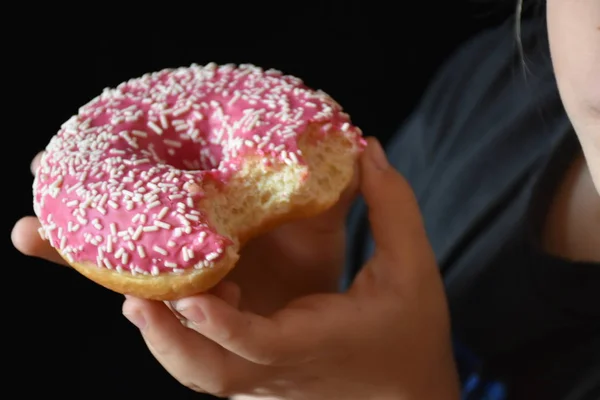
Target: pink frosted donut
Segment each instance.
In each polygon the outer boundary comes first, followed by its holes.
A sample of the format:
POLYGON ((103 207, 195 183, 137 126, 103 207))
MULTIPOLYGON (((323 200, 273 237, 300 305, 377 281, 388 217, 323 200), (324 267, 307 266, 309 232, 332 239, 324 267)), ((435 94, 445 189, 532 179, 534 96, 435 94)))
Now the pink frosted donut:
POLYGON ((34 210, 41 223, 40 233, 72 267, 88 278, 116 292, 157 300, 171 300, 207 290, 220 281, 236 265, 240 248, 245 241, 284 222, 317 214, 332 206, 352 178, 354 164, 365 143, 359 129, 353 126, 338 104, 323 92, 310 90, 297 78, 249 65, 210 65, 164 70, 124 82, 114 89, 106 89, 64 124, 47 146, 34 181, 34 210))

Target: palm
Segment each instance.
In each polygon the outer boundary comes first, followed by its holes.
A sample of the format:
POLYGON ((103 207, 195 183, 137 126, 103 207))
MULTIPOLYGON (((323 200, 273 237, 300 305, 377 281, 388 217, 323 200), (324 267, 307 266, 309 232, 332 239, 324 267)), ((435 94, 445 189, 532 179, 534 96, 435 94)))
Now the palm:
POLYGON ((280 308, 294 298, 316 292, 329 292, 335 290, 342 265, 345 241, 343 225, 343 216, 337 207, 323 215, 285 225, 248 243, 241 252, 240 261, 227 278, 240 286, 242 293, 241 307, 257 313, 268 314, 280 308))

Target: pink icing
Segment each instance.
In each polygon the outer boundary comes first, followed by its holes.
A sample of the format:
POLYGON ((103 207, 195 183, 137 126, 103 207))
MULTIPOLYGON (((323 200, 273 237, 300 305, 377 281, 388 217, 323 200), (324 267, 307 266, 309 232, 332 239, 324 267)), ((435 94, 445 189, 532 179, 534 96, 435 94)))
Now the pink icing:
POLYGON ((264 71, 251 65, 210 65, 164 70, 122 83, 115 89, 105 91, 79 110, 78 114, 65 123, 49 143, 34 182, 34 208, 42 225, 40 234, 71 261, 86 262, 121 272, 156 275, 166 272, 180 273, 187 269, 209 267, 221 257, 231 240, 218 234, 202 212, 193 206, 203 196, 202 183, 210 178, 226 184, 230 174, 237 169, 248 151, 268 157, 278 157, 287 163, 303 163, 302 155, 297 146, 297 138, 309 122, 322 123, 324 134, 332 128, 347 133, 363 143, 359 129, 353 126, 338 104, 323 92, 310 90, 298 79, 273 70, 264 71))

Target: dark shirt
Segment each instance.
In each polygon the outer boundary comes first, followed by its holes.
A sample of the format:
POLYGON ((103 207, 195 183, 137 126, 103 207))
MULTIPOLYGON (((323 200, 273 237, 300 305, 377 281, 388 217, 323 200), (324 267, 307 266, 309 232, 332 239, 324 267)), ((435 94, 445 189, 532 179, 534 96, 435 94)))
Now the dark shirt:
MULTIPOLYGON (((456 346, 456 358, 463 386, 464 399, 556 399, 567 400, 600 399, 600 264, 572 262, 545 254, 539 246, 540 231, 549 203, 562 175, 581 150, 561 102, 553 73, 544 21, 535 20, 524 23, 522 37, 525 59, 519 56, 512 21, 481 34, 463 46, 441 69, 414 112, 389 142, 387 152, 393 164, 408 180, 416 193, 430 239, 446 284, 456 346)), ((364 204, 358 201, 349 221, 350 236, 346 286, 372 252, 374 244, 369 232, 364 204)))

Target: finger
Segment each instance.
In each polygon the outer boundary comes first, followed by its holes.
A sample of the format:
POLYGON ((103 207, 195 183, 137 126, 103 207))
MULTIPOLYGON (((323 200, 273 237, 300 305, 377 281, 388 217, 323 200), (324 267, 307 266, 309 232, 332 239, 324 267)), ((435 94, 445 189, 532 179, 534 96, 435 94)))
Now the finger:
POLYGON ((428 251, 429 245, 420 210, 418 203, 408 183, 388 162, 384 151, 377 140, 369 137, 367 149, 361 160, 361 191, 368 207, 371 229, 376 246, 376 254, 392 258, 403 264, 413 265, 421 263, 420 257, 428 251))
POLYGON ((43 156, 44 152, 39 152, 33 159, 30 165, 30 169, 32 174, 35 175, 38 168, 40 164, 42 156, 43 156))
POLYGON ((127 298, 123 305, 123 313, 140 331, 150 351, 160 364, 176 379, 184 385, 194 390, 215 393, 223 391, 228 374, 234 374, 239 368, 231 363, 231 357, 226 357, 226 351, 215 343, 182 325, 164 303, 129 297, 127 298), (231 366, 226 362, 230 360, 231 366))
MULTIPOLYGON (((227 281, 222 281, 219 283, 208 292, 221 299, 231 306, 235 308, 239 308, 241 297, 241 292, 239 286, 233 282, 227 281)), ((178 319, 187 326, 188 321, 183 315, 176 310, 175 306, 175 302, 165 302, 165 303, 178 319)))
POLYGON ((221 299, 229 305, 234 308, 239 308, 241 297, 241 292, 240 288, 236 283, 229 281, 222 281, 211 289, 208 293, 209 293, 221 299))
POLYGON ((36 217, 29 217, 31 216, 20 219, 14 226, 11 234, 11 238, 14 246, 22 253, 26 255, 41 258, 61 265, 68 266, 67 262, 60 256, 54 248, 52 248, 47 240, 43 240, 38 232, 41 225, 36 217))
MULTIPOLYGON (((224 348, 239 356, 256 364, 269 365, 282 365, 306 361, 311 358, 314 349, 319 348, 323 338, 329 337, 325 333, 337 315, 325 320, 322 316, 322 307, 291 305, 282 311, 269 318, 236 309, 217 297, 209 294, 204 294, 183 299, 175 304, 176 309, 192 323, 191 328, 217 343, 224 348)), ((327 300, 333 296, 311 296, 313 303, 325 306, 331 303, 327 300)))

